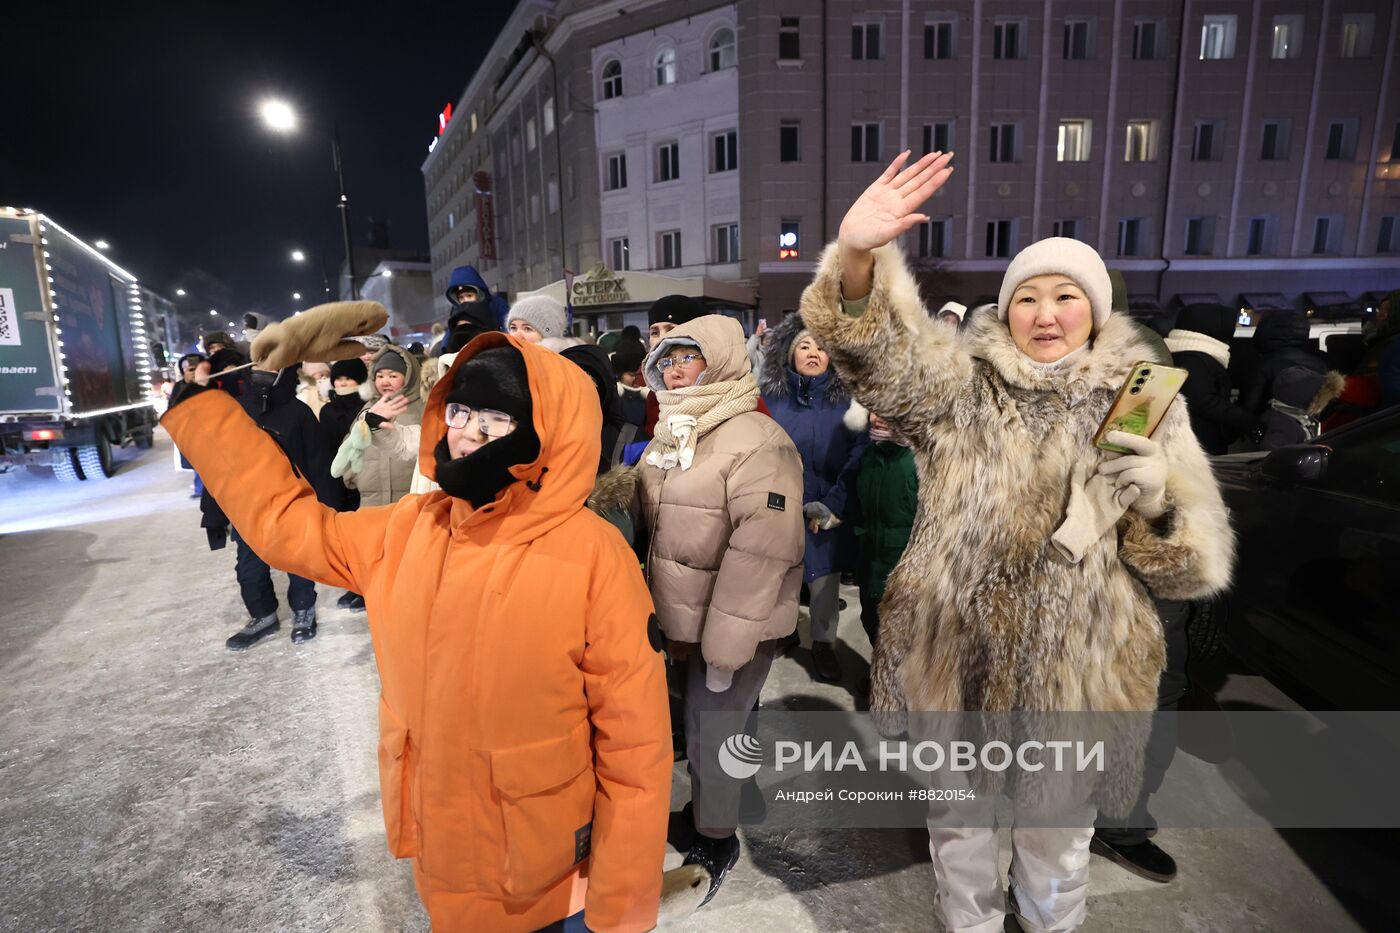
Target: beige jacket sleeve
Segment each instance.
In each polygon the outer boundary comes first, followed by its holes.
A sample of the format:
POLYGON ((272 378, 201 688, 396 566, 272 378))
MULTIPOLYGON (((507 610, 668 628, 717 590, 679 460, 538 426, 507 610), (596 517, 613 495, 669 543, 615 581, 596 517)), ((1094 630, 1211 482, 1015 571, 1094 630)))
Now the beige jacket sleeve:
POLYGON ((777 604, 784 576, 803 560, 805 542, 802 518, 802 464, 796 449, 784 438, 771 438, 736 465, 727 478, 726 489, 731 532, 707 612, 701 643, 703 658, 716 673, 715 685, 724 681, 718 671, 735 671, 753 658, 763 630, 777 604))

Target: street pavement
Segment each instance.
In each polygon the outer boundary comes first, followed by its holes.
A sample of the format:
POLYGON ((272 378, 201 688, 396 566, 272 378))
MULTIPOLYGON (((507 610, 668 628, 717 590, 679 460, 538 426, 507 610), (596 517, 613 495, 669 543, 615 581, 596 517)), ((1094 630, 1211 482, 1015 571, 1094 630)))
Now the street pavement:
MULTIPOLYGON (((240 654, 225 650, 223 640, 246 620, 234 579, 232 550, 208 551, 187 474, 175 471, 170 441, 162 432, 153 451, 121 451, 121 469, 111 480, 63 486, 35 469, 0 476, 0 788, 0 930, 276 930, 417 931, 429 928, 412 886, 410 865, 391 858, 384 844, 377 781, 377 676, 364 616, 334 608, 339 592, 318 585, 320 635, 305 646, 292 646, 283 574, 275 574, 284 624, 280 634, 240 654)), ((1351 931, 1400 927, 1382 913, 1395 865, 1394 834, 1163 829, 1156 840, 1177 858, 1182 874, 1168 886, 1144 881, 1095 856, 1086 931, 1351 931)), ((935 886, 924 834, 919 830, 742 831, 744 854, 715 902, 671 928, 683 931, 932 931, 935 886)), ((762 697, 766 708, 851 709, 870 656, 853 589, 840 625, 847 683, 827 686, 811 679, 805 650, 777 661, 762 697)), ((1272 708, 1295 708, 1263 680, 1236 674, 1224 690, 1272 708)), ((684 765, 676 769, 673 810, 689 796, 684 765)))

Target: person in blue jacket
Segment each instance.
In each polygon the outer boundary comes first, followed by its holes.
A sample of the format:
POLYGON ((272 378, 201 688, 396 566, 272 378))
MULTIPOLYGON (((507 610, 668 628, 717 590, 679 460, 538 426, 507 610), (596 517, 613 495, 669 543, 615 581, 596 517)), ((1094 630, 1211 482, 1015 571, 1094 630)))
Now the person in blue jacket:
POLYGON ((473 266, 466 265, 453 268, 445 294, 452 307, 444 336, 432 352, 433 356, 457 352, 479 334, 499 330, 503 327, 509 307, 504 297, 491 292, 484 279, 473 266))
POLYGON ((842 526, 858 465, 867 442, 868 413, 851 397, 819 342, 803 328, 801 316, 791 313, 771 333, 759 380, 763 398, 772 417, 786 430, 802 456, 804 472, 804 517, 807 526, 804 577, 809 593, 813 662, 818 678, 828 682, 839 682, 842 671, 834 650, 839 618, 839 585, 842 572, 853 568, 854 550, 849 527, 842 526))

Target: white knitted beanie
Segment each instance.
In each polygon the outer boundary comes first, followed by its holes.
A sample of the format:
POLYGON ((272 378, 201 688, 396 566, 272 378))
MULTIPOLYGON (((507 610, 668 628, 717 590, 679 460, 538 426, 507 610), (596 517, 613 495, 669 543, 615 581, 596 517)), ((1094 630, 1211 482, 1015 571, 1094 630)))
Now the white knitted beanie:
POLYGON ((1065 274, 1082 289, 1090 302, 1093 320, 1093 332, 1097 333, 1108 319, 1112 302, 1112 287, 1107 268, 1098 253, 1086 243, 1071 238, 1051 237, 1033 243, 1018 253, 1008 266, 999 292, 998 313, 1000 320, 1006 322, 1011 299, 1015 289, 1027 280, 1036 276, 1051 274, 1065 274))
POLYGON ((564 336, 567 325, 566 312, 564 306, 554 299, 546 295, 534 295, 519 300, 512 305, 506 316, 507 326, 511 320, 521 320, 531 325, 545 338, 555 338, 564 336))

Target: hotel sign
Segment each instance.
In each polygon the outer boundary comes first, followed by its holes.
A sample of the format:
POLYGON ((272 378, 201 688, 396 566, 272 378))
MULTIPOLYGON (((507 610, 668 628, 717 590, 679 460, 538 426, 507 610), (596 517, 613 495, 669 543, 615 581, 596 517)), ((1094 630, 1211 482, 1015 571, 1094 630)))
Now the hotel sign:
POLYGON ((612 271, 600 264, 587 273, 574 279, 570 294, 570 302, 575 308, 631 302, 625 280, 612 271))

